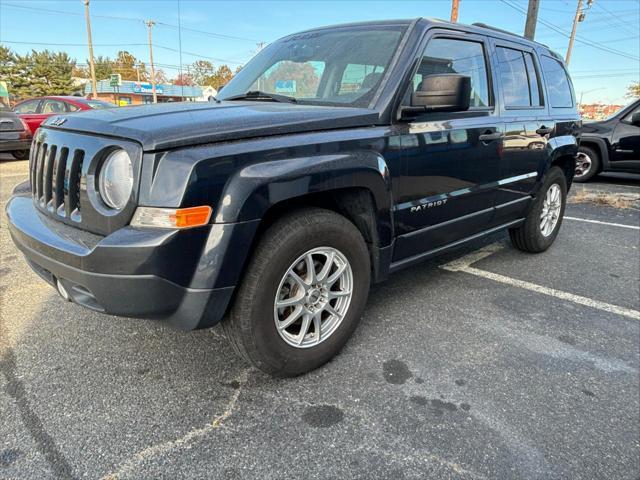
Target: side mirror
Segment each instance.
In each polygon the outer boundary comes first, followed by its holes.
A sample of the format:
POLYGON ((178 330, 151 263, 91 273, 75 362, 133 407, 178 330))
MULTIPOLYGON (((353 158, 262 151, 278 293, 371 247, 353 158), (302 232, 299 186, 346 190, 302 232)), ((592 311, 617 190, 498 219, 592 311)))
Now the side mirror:
POLYGON ((471 87, 471 79, 467 76, 456 74, 440 74, 425 76, 415 92, 411 96, 411 107, 422 107, 426 111, 456 112, 468 110, 470 105, 471 87))
POLYGON ((631 118, 631 122, 633 125, 640 126, 640 111, 634 113, 631 118))

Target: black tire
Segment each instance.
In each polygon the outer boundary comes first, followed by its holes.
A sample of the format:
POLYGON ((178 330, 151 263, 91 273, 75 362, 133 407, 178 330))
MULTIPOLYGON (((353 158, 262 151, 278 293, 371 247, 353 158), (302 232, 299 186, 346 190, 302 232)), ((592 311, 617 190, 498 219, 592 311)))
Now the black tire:
POLYGON ((316 208, 306 208, 291 213, 279 219, 265 231, 253 253, 240 284, 230 313, 223 321, 223 328, 235 351, 244 359, 261 370, 273 376, 290 377, 305 373, 321 366, 337 354, 356 328, 367 300, 370 283, 370 262, 368 250, 360 231, 344 217, 332 211, 316 208), (352 270, 352 297, 342 321, 333 332, 321 343, 305 348, 291 346, 278 333, 274 318, 274 304, 280 283, 293 262, 308 251, 320 247, 331 247, 341 252, 348 261, 352 270))
POLYGON ((531 253, 539 253, 548 249, 552 244, 557 236, 561 226, 566 205, 567 191, 567 185, 566 178, 562 170, 558 167, 553 166, 548 172, 545 180, 524 223, 518 227, 509 230, 510 238, 513 245, 520 250, 531 253), (560 187, 560 197, 561 203, 558 220, 551 233, 547 236, 543 235, 541 227, 541 216, 544 204, 545 196, 554 183, 560 187))
POLYGON ((16 159, 20 160, 24 160, 28 159, 29 155, 29 150, 16 150, 11 152, 12 156, 16 159))
POLYGON ((581 183, 588 181, 600 172, 601 168, 601 162, 599 153, 594 149, 590 147, 580 145, 578 152, 578 157, 576 160, 576 172, 574 176, 574 181, 581 183), (590 167, 581 174, 582 170, 580 167, 583 162, 582 156, 586 156, 590 163, 590 167))

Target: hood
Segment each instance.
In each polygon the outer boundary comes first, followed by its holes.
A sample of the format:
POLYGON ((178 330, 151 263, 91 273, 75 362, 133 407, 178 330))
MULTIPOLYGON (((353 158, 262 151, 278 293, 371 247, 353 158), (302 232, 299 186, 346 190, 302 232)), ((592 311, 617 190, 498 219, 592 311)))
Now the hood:
POLYGON ((221 103, 195 102, 151 105, 84 111, 65 116, 53 116, 42 125, 47 128, 67 130, 131 139, 140 143, 145 151, 159 150, 254 137, 320 130, 374 125, 378 120, 378 113, 372 110, 360 108, 316 106, 258 101, 230 101, 221 103))

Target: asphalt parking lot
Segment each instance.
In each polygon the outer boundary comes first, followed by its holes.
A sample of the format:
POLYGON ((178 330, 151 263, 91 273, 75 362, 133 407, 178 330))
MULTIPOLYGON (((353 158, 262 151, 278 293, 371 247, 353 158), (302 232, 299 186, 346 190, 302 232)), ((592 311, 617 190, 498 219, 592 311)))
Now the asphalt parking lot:
MULTIPOLYGON (((288 380, 273 380, 237 360, 218 329, 180 333, 154 322, 118 318, 94 313, 65 302, 33 273, 10 241, 3 212, 0 229, 0 479, 94 478, 121 479, 162 478, 451 479, 546 479, 575 478, 637 479, 640 475, 640 208, 620 209, 588 202, 568 205, 565 222, 555 245, 546 254, 528 255, 512 249, 503 233, 447 256, 397 274, 373 289, 361 325, 343 352, 328 365, 308 375, 288 380)), ((0 203, 3 209, 13 184, 26 179, 27 162, 0 162, 0 203)), ((639 177, 601 177, 584 189, 640 194, 639 177)))

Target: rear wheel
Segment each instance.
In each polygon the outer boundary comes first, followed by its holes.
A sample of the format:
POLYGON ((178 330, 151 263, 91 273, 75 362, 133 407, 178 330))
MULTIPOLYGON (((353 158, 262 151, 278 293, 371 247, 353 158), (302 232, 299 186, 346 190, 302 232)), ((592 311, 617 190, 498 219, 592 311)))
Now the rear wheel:
POLYGON ((276 376, 295 376, 319 367, 339 352, 357 326, 368 295, 370 276, 370 265, 367 247, 359 230, 345 218, 331 211, 313 208, 298 211, 276 221, 264 234, 254 253, 240 286, 229 316, 223 323, 225 331, 235 350, 246 360, 263 371, 276 376))
POLYGON ((24 160, 28 158, 29 154, 29 150, 16 150, 11 152, 14 158, 15 158, 19 160, 24 160))
POLYGON ((521 226, 509 230, 511 240, 513 245, 520 250, 533 253, 539 253, 549 248, 554 241, 559 231, 562 221, 566 204, 567 184, 563 171, 558 167, 552 167, 549 171, 545 181, 525 221, 521 226))
POLYGON ((600 171, 600 160, 599 155, 595 150, 590 147, 584 146, 580 146, 576 159, 576 166, 575 170, 574 181, 579 182, 587 182, 600 171))

